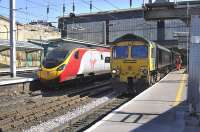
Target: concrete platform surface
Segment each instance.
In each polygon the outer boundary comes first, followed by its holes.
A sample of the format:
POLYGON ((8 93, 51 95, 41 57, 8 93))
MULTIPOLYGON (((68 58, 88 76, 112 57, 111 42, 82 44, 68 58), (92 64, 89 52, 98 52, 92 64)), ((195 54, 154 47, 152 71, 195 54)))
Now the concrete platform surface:
POLYGON ((184 69, 179 71, 175 71, 170 73, 166 76, 160 81, 149 88, 134 98, 130 101, 120 107, 109 114, 100 121, 93 125, 93 126, 86 130, 86 132, 125 132, 129 131, 140 132, 181 132, 185 131, 185 126, 184 115, 186 108, 187 110, 187 105, 185 101, 187 93, 187 74, 184 74, 184 69))
MULTIPOLYGON (((16 68, 17 73, 18 72, 27 71, 34 71, 40 69, 37 67, 24 67, 20 68, 16 68)), ((10 68, 0 68, 0 73, 9 73, 10 72, 10 68)))
POLYGON ((0 68, 0 86, 5 85, 20 83, 26 82, 30 82, 36 79, 37 78, 36 75, 36 71, 40 68, 36 67, 24 67, 22 68, 17 68, 17 74, 15 78, 13 78, 8 74, 7 73, 11 72, 10 71, 10 69, 8 68, 0 68), (4 74, 5 72, 6 74, 4 74))
POLYGON ((5 77, 0 77, 0 86, 5 85, 13 84, 26 82, 30 82, 34 80, 35 80, 35 78, 29 77, 22 77, 18 76, 14 78, 12 78, 8 76, 3 76, 5 77))

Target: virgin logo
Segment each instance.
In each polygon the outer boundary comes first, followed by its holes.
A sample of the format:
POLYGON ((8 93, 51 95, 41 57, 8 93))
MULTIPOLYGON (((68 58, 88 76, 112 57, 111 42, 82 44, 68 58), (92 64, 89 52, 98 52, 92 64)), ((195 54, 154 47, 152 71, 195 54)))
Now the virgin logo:
POLYGON ((93 60, 91 57, 90 62, 91 68, 94 69, 94 67, 97 61, 95 58, 93 60))

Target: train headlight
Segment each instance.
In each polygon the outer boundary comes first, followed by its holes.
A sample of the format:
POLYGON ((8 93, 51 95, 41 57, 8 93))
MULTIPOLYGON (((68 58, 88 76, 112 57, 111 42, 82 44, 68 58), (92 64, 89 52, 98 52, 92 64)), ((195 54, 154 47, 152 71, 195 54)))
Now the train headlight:
POLYGON ((64 70, 65 66, 65 64, 62 64, 61 66, 57 68, 57 72, 58 71, 64 70))
POLYGON ((120 70, 118 69, 116 71, 118 75, 120 72, 120 70))
POLYGON ((116 75, 120 74, 120 70, 118 69, 113 69, 112 72, 114 74, 118 74, 116 75))
POLYGON ((112 73, 115 74, 118 72, 114 69, 113 71, 112 69, 112 73))

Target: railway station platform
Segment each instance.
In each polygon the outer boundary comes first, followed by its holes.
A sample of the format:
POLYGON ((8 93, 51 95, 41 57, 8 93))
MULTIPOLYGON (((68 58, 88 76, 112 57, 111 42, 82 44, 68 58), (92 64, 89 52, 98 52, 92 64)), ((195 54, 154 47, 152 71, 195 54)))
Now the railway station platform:
POLYGON ((31 77, 26 76, 28 77, 23 76, 25 77, 18 76, 14 78, 12 78, 9 76, 2 76, 4 77, 0 77, 0 86, 7 85, 15 84, 19 83, 30 82, 35 80, 35 78, 31 77))
POLYGON ((113 111, 101 120, 85 131, 88 132, 102 132, 106 131, 125 132, 129 131, 140 132, 186 132, 190 131, 191 132, 195 132, 200 131, 200 129, 196 128, 187 127, 185 121, 185 117, 188 110, 188 106, 186 102, 187 96, 187 81, 188 75, 184 73, 183 69, 179 71, 175 71, 171 72, 158 82, 128 102, 117 109, 113 111))
POLYGON ((14 76, 14 78, 10 76, 10 69, 8 68, 0 68, 0 97, 3 97, 9 95, 18 95, 22 93, 26 93, 30 92, 30 88, 32 88, 33 89, 35 85, 37 79, 36 74, 37 67, 27 67, 23 68, 17 68, 17 73, 15 78, 14 76))
POLYGON ((10 69, 8 68, 0 68, 0 86, 5 85, 14 84, 28 82, 34 81, 36 78, 36 70, 38 70, 38 67, 25 67, 23 68, 17 68, 17 76, 14 78, 10 77, 10 69))
MULTIPOLYGON (((17 68, 16 71, 19 72, 24 72, 35 71, 39 69, 38 67, 24 67, 20 68, 17 68)), ((0 74, 5 73, 9 73, 10 71, 10 69, 8 68, 0 68, 0 74)))

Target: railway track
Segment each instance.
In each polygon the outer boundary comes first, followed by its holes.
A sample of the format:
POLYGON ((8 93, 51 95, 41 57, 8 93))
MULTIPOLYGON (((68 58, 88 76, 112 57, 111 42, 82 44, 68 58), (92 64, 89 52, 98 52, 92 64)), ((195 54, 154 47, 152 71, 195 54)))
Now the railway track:
MULTIPOLYGON (((66 96, 64 92, 62 96, 54 97, 52 97, 52 95, 43 100, 37 100, 28 102, 20 107, 19 105, 17 108, 5 110, 7 109, 5 107, 4 110, 1 110, 0 117, 0 131, 21 131, 30 127, 53 118, 59 115, 61 115, 72 109, 85 104, 91 101, 92 99, 91 97, 99 96, 101 94, 105 92, 112 91, 111 87, 109 85, 111 84, 108 81, 101 83, 94 86, 85 87, 78 89, 72 89, 68 91, 64 91, 67 92, 66 96)), ((48 96, 47 93, 46 96, 48 96)))
POLYGON ((111 100, 97 107, 96 107, 90 111, 85 114, 82 115, 56 128, 51 131, 54 132, 68 132, 68 131, 72 132, 83 131, 88 128, 95 123, 101 119, 106 115, 113 110, 117 108, 131 99, 133 98, 129 96, 125 96, 121 95, 121 96, 114 98, 111 100))

